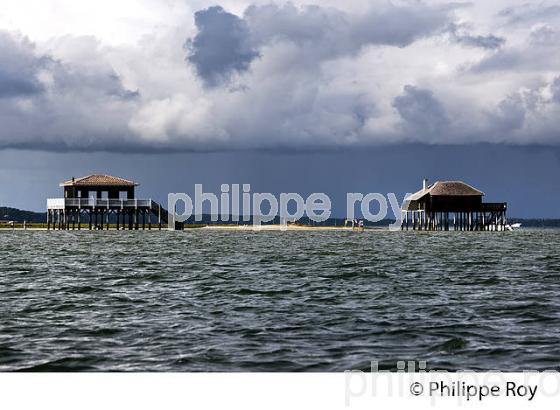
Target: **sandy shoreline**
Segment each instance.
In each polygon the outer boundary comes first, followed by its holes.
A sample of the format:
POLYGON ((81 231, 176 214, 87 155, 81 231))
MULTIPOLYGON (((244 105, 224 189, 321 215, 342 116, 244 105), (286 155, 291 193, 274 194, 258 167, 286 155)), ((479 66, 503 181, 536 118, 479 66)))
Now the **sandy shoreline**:
MULTIPOLYGON (((285 226, 277 224, 273 225, 263 225, 259 226, 247 225, 208 225, 199 229, 224 230, 238 230, 261 231, 287 231, 285 230, 294 231, 352 231, 354 230, 350 227, 322 226, 312 226, 290 225, 285 226)), ((355 230, 356 232, 359 230, 355 230)))
MULTIPOLYGON (((263 225, 259 226, 247 225, 209 225, 192 228, 187 228, 184 230, 189 230, 193 229, 198 230, 219 230, 242 231, 334 231, 357 232, 361 232, 362 230, 339 226, 312 226, 290 225, 285 226, 277 224, 275 225, 263 225)), ((27 231, 47 231, 47 228, 28 227, 26 228, 18 227, 16 228, 4 228, 0 229, 0 232, 27 231)), ((365 231, 373 231, 388 230, 387 228, 366 228, 365 231)), ((82 229, 79 231, 91 231, 88 229, 82 229)), ((162 227, 162 230, 168 230, 167 227, 162 227)), ((158 229, 151 228, 153 229, 150 231, 158 231, 158 229)), ((109 231, 116 231, 112 227, 109 231)), ((144 232, 150 232, 147 228, 144 232)), ((137 230, 142 232, 142 229, 137 230)), ((74 231, 78 231, 76 228, 74 231)))

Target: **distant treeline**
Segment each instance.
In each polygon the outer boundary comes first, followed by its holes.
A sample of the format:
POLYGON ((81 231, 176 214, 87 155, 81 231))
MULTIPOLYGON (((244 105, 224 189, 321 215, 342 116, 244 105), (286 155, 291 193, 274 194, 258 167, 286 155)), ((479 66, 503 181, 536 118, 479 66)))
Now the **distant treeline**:
POLYGON ((46 212, 36 212, 20 210, 15 208, 5 207, 0 207, 0 221, 11 221, 16 222, 23 223, 24 221, 30 223, 46 223, 46 212))
MULTIPOLYGON (((521 223, 522 227, 547 228, 560 228, 560 219, 545 219, 513 218, 508 218, 508 224, 521 223)), ((315 222, 306 217, 304 217, 297 221, 298 224, 316 226, 344 226, 346 222, 346 218, 329 218, 328 220, 321 222, 315 222)), ((212 221, 211 215, 202 215, 202 221, 197 222, 194 217, 190 217, 186 222, 186 224, 229 224, 227 225, 238 224, 238 222, 232 222, 231 218, 227 221, 212 221)), ((384 219, 377 222, 371 222, 364 219, 364 225, 367 227, 387 227, 396 221, 393 219, 384 219)), ((239 224, 252 224, 253 220, 252 216, 247 222, 240 217, 239 224)), ((280 218, 276 217, 273 221, 267 222, 262 224, 280 224, 280 218)), ((348 220, 348 226, 351 226, 351 222, 348 220)))
MULTIPOLYGON (((19 223, 27 222, 28 223, 46 223, 46 212, 38 212, 26 211, 8 207, 0 207, 0 221, 11 221, 19 223)), ((514 218, 508 218, 508 224, 521 223, 522 227, 547 228, 560 228, 560 219, 546 219, 514 218)), ((223 225, 242 224, 253 224, 253 217, 246 221, 241 216, 239 222, 233 221, 231 217, 227 220, 223 221, 219 219, 218 221, 213 221, 212 216, 208 214, 204 214, 201 221, 195 221, 194 215, 185 222, 188 224, 219 224, 223 225)), ((323 222, 319 222, 311 221, 308 217, 303 217, 297 222, 298 224, 316 226, 345 226, 345 218, 330 218, 323 222)), ((394 223, 394 219, 385 219, 378 222, 364 221, 364 225, 368 227, 386 227, 394 223)), ((273 221, 267 222, 264 224, 280 224, 280 218, 276 217, 273 221)), ((109 223, 115 223, 116 219, 112 216, 109 223)), ((155 221, 155 217, 151 220, 155 221)))
MULTIPOLYGON (((242 216, 238 217, 239 221, 233 221, 230 215, 229 220, 223 221, 219 219, 216 221, 212 221, 212 216, 208 214, 204 214, 199 222, 197 221, 194 216, 192 216, 184 222, 187 224, 207 224, 230 225, 244 225, 253 223, 253 217, 245 218, 242 216)), ((296 222, 297 224, 309 226, 344 226, 346 220, 343 218, 330 218, 322 222, 311 221, 308 217, 303 217, 296 222)), ((363 221, 365 226, 374 227, 386 227, 395 222, 394 219, 385 219, 378 222, 363 221)), ((280 218, 276 217, 271 221, 261 223, 264 225, 272 225, 280 223, 280 218)), ((351 226, 351 222, 348 222, 347 226, 351 226)))
MULTIPOLYGON (((0 221, 11 221, 19 223, 27 222, 28 223, 46 223, 46 213, 27 211, 6 207, 0 207, 0 221)), ((243 217, 239 217, 240 221, 233 221, 233 218, 229 217, 229 220, 220 220, 214 221, 210 214, 203 214, 200 221, 195 220, 195 216, 191 216, 186 222, 186 224, 215 224, 222 225, 249 224, 253 224, 253 217, 248 218, 248 220, 243 219, 243 217)), ((345 222, 345 218, 330 218, 323 222, 315 222, 304 216, 297 222, 298 224, 316 226, 344 226, 345 222)), ((385 227, 390 225, 394 220, 387 219, 373 223, 365 220, 365 226, 376 227, 385 227)), ((262 224, 280 224, 280 218, 276 217, 273 221, 267 222, 262 224)), ((116 223, 116 218, 112 215, 109 219, 109 223, 116 223)), ((151 220, 155 222, 156 218, 154 215, 151 220)), ((83 220, 84 224, 87 219, 83 220)))

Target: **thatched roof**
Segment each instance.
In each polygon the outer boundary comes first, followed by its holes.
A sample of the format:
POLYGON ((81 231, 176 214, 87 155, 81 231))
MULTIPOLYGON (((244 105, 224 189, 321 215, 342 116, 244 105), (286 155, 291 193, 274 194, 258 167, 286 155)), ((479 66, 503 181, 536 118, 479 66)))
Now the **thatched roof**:
POLYGON ((138 184, 132 181, 123 178, 107 175, 99 174, 90 175, 78 178, 73 178, 60 184, 60 186, 105 186, 126 187, 130 187, 138 185, 138 184))
POLYGON ((461 181, 437 181, 430 185, 425 189, 423 189, 413 194, 406 198, 407 201, 414 201, 419 199, 428 194, 435 196, 484 196, 483 192, 461 181))

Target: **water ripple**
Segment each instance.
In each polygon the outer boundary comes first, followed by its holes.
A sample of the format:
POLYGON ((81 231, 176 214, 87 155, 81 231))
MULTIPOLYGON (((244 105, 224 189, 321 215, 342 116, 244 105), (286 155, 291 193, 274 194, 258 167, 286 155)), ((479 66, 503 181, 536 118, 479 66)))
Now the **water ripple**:
POLYGON ((182 232, 0 232, 0 371, 341 371, 349 369, 369 370, 372 360, 379 361, 379 369, 395 369, 397 360, 425 360, 431 369, 514 370, 560 369, 560 230, 520 231, 511 233, 329 232, 252 232, 189 230, 182 232))

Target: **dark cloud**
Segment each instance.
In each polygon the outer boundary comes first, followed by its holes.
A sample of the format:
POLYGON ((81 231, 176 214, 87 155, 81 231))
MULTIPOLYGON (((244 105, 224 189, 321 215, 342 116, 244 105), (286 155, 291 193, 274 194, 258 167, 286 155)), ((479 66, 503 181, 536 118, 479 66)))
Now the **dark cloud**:
POLYGON ((111 144, 130 136, 128 125, 132 107, 139 94, 124 87, 119 77, 112 68, 98 62, 77 66, 59 61, 49 55, 37 52, 32 43, 18 35, 0 31, 0 133, 0 148, 17 147, 55 148, 62 149, 96 145, 111 144))
POLYGON ((186 42, 181 30, 169 27, 158 29, 157 35, 144 37, 138 44, 117 46, 93 37, 62 36, 34 46, 23 37, 0 31, 0 148, 11 147, 52 150, 195 151, 242 149, 307 150, 404 142, 450 143, 499 142, 559 144, 560 80, 551 81, 551 73, 559 73, 558 32, 552 16, 548 21, 515 26, 504 24, 504 19, 469 21, 469 17, 487 13, 485 6, 456 15, 456 5, 417 1, 394 2, 379 0, 362 9, 345 3, 338 8, 287 4, 252 5, 238 16, 216 6, 195 13, 196 33, 186 42), (475 49, 457 50, 457 44, 475 49))
POLYGON ((7 33, 0 31, 0 98, 5 98, 23 96, 29 96, 43 92, 43 87, 37 78, 38 70, 44 65, 44 61, 35 57, 30 44, 24 39, 16 39, 7 33))
POLYGON ((245 18, 253 34, 255 43, 265 44, 275 41, 288 41, 302 46, 318 48, 336 56, 355 52, 365 45, 389 45, 404 47, 420 38, 428 36, 443 30, 452 19, 450 6, 432 7, 421 3, 414 6, 395 6, 391 4, 378 7, 372 7, 359 15, 353 15, 337 9, 318 6, 297 7, 289 3, 281 6, 274 4, 262 6, 251 5, 245 12, 245 18))
POLYGON ((397 110, 404 122, 404 127, 406 131, 426 137, 431 138, 439 138, 448 127, 450 122, 444 107, 434 96, 432 91, 415 87, 411 85, 405 85, 403 95, 395 97, 393 103, 393 107, 397 110))
POLYGON ((553 95, 553 101, 557 102, 555 103, 560 103, 560 77, 558 77, 552 82, 551 86, 551 90, 553 95))
POLYGON ((451 4, 440 6, 430 6, 419 2, 412 6, 395 6, 390 4, 380 10, 373 8, 356 21, 352 31, 364 44, 383 44, 404 47, 421 38, 430 36, 443 31, 454 18, 451 13, 455 8, 461 6, 451 4))
POLYGON ((387 45, 405 47, 418 39, 444 30, 452 19, 451 13, 453 6, 433 7, 422 4, 414 6, 395 6, 390 4, 377 8, 371 8, 363 14, 353 15, 337 9, 313 5, 301 7, 288 3, 283 5, 252 5, 247 8, 242 18, 227 12, 222 7, 216 6, 195 13, 195 21, 198 31, 195 37, 188 40, 185 45, 189 52, 187 59, 194 65, 199 75, 209 85, 215 86, 228 79, 233 73, 246 71, 253 60, 258 57, 260 48, 278 42, 288 42, 300 48, 304 56, 298 63, 303 64, 308 63, 317 65, 320 61, 353 54, 368 45, 387 45))
POLYGON ((198 73, 208 85, 217 85, 233 73, 247 70, 252 60, 259 55, 252 47, 249 30, 245 21, 233 14, 224 11, 222 7, 215 6, 195 13, 195 23, 199 33, 192 39, 189 39, 185 45, 189 52, 188 59, 195 66, 198 73))
POLYGON ((482 36, 463 35, 461 36, 455 36, 454 39, 457 43, 467 46, 472 47, 477 47, 487 49, 496 49, 502 47, 506 42, 505 38, 492 35, 482 36))
POLYGON ((493 71, 509 70, 513 67, 516 67, 527 63, 523 53, 519 50, 512 49, 510 50, 501 50, 498 52, 484 58, 469 69, 473 72, 478 73, 493 71))
POLYGON ((125 100, 137 98, 141 95, 138 90, 129 90, 124 87, 120 78, 112 69, 100 70, 84 70, 83 67, 75 67, 61 63, 57 61, 51 63, 49 68, 53 76, 54 85, 56 88, 57 92, 63 92, 74 93, 80 90, 87 93, 92 92, 116 98, 125 100))
POLYGON ((509 133, 519 129, 523 126, 526 116, 526 108, 520 94, 514 94, 501 101, 495 110, 491 115, 491 119, 490 124, 497 137, 503 139, 509 133))
POLYGON ((464 23, 461 24, 451 23, 448 28, 451 41, 468 47, 473 47, 487 49, 491 50, 500 48, 506 43, 506 39, 492 34, 486 35, 474 35, 469 32, 471 28, 470 24, 464 23))

